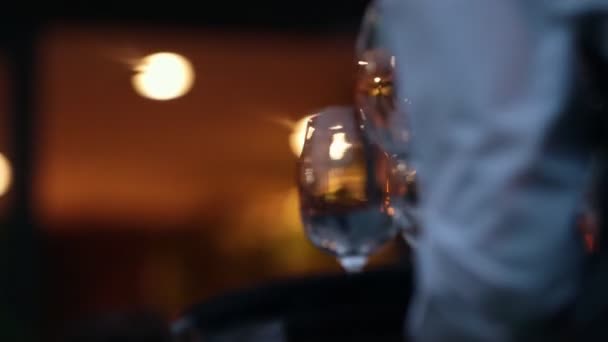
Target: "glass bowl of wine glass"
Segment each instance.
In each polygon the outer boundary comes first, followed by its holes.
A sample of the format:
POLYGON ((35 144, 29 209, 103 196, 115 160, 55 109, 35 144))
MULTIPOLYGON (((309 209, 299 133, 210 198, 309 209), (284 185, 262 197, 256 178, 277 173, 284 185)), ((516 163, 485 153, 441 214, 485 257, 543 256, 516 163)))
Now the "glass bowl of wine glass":
POLYGON ((390 193, 390 156, 369 141, 363 132, 364 127, 357 119, 355 108, 347 106, 335 106, 326 108, 309 120, 306 129, 304 144, 301 155, 297 163, 297 180, 300 198, 301 215, 305 233, 313 245, 335 256, 347 272, 356 272, 361 270, 365 265, 369 256, 375 252, 399 232, 393 218, 395 211, 392 205, 390 193))

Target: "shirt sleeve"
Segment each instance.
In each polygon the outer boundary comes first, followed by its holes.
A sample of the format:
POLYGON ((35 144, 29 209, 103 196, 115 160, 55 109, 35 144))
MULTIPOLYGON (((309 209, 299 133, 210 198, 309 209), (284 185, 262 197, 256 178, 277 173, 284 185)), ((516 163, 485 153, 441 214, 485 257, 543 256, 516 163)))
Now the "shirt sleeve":
POLYGON ((583 186, 587 180, 590 150, 585 141, 585 118, 570 107, 575 81, 574 31, 566 8, 548 7, 542 4, 561 2, 484 0, 442 1, 416 0, 384 0, 379 4, 391 48, 396 56, 400 98, 411 123, 413 159, 419 181, 421 237, 414 257, 416 280, 414 297, 407 324, 407 333, 417 342, 436 341, 542 341, 547 332, 534 324, 567 307, 576 295, 584 253, 582 243, 573 224, 575 210, 581 203, 583 186))

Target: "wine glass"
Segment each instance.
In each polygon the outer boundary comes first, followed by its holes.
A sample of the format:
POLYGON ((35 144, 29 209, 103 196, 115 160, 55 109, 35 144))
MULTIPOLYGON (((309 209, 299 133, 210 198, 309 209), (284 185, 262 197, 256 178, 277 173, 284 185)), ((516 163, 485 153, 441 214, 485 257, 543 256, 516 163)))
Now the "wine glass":
POLYGON ((416 216, 417 190, 416 171, 412 166, 410 160, 410 133, 406 108, 407 100, 398 101, 395 77, 396 63, 395 56, 391 53, 387 43, 388 32, 377 4, 372 2, 366 10, 362 23, 356 46, 357 66, 358 66, 355 96, 360 121, 365 124, 367 137, 391 155, 391 175, 396 183, 391 194, 397 210, 395 217, 396 221, 402 229, 403 237, 411 246, 415 245, 414 237, 419 231, 416 216))
POLYGON ((393 221, 394 209, 391 205, 389 190, 390 185, 390 159, 388 155, 370 142, 363 133, 363 128, 357 120, 354 107, 335 106, 326 108, 308 121, 303 149, 297 165, 301 215, 306 235, 315 246, 336 256, 343 268, 348 272, 358 272, 364 267, 369 256, 397 234, 398 230, 393 221))
POLYGON ((376 3, 372 2, 367 9, 364 16, 356 45, 357 68, 355 98, 361 119, 367 123, 367 132, 371 139, 392 154, 408 155, 410 132, 404 107, 405 100, 401 103, 397 100, 396 81, 395 83, 396 58, 391 52, 386 41, 388 33, 381 15, 376 3))

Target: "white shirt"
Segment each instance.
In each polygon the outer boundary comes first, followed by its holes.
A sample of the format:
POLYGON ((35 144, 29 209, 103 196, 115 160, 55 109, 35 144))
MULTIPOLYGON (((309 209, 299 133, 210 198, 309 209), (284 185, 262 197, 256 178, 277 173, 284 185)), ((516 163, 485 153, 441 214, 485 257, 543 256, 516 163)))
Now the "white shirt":
POLYGON ((606 1, 562 0, 382 0, 379 4, 397 61, 401 100, 408 99, 406 110, 411 117, 413 158, 420 184, 420 206, 422 234, 415 255, 416 292, 408 320, 409 333, 414 341, 501 341, 539 341, 545 333, 533 323, 567 307, 577 294, 584 255, 582 242, 573 226, 574 213, 582 201, 582 191, 588 179, 590 150, 585 143, 585 120, 566 108, 573 93, 576 60, 575 37, 575 18, 587 11, 606 5, 606 1))

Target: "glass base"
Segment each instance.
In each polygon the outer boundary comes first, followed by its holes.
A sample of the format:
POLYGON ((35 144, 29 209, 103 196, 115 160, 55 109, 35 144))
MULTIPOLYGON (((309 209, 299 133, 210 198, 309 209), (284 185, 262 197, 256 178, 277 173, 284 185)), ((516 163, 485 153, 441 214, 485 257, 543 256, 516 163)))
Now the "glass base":
POLYGON ((343 268, 347 273, 357 273, 362 271, 367 262, 367 257, 363 256, 348 256, 344 257, 338 258, 339 262, 343 268))

